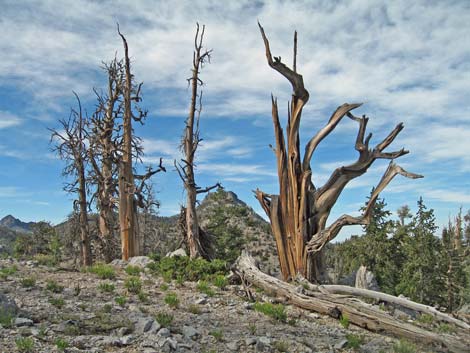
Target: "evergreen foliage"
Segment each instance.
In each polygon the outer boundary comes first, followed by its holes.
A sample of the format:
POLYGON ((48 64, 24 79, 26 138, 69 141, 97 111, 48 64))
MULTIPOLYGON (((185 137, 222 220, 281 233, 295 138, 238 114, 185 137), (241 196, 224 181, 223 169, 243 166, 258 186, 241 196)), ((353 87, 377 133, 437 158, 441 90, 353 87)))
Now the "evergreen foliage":
POLYGON ((433 209, 427 208, 421 197, 417 203, 417 214, 412 214, 409 207, 405 205, 397 211, 398 221, 391 220, 392 213, 386 209, 386 204, 383 199, 379 199, 374 207, 370 224, 364 228, 364 236, 353 236, 340 244, 331 244, 327 249, 326 259, 328 266, 333 267, 338 278, 344 278, 355 272, 361 265, 365 265, 375 275, 381 291, 394 295, 402 294, 415 301, 430 305, 437 305, 450 311, 456 310, 465 303, 470 303, 470 258, 470 212, 463 217, 461 213, 443 229, 441 238, 437 237, 437 227, 433 209))

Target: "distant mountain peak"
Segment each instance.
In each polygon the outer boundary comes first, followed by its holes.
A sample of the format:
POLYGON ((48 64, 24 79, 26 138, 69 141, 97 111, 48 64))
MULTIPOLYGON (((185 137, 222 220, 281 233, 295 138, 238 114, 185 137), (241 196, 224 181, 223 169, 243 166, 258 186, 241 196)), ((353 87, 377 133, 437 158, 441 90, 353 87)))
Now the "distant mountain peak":
POLYGON ((35 222, 30 222, 28 223, 24 222, 17 218, 16 218, 10 214, 1 219, 0 221, 0 225, 15 231, 25 232, 29 232, 31 231, 31 227, 34 223, 35 222))

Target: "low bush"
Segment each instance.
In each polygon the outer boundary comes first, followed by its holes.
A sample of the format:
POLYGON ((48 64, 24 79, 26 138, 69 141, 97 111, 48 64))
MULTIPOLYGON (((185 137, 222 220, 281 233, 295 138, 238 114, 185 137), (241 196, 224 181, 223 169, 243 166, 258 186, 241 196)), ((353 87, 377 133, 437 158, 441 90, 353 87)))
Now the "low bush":
POLYGON ((115 276, 116 277, 114 268, 110 265, 99 263, 96 264, 88 268, 88 272, 92 273, 98 276, 99 278, 104 279, 115 279, 115 276))
POLYGON ((287 315, 285 309, 285 307, 281 304, 274 304, 266 302, 264 303, 256 302, 253 307, 255 311, 257 311, 262 313, 273 318, 278 321, 283 322, 287 322, 287 315))
POLYGON ((163 327, 169 327, 173 321, 174 318, 173 315, 164 312, 160 312, 156 314, 155 318, 158 323, 163 327))
POLYGON ((185 281, 197 281, 202 279, 209 280, 218 275, 223 275, 228 273, 227 263, 225 261, 219 260, 208 261, 201 258, 191 260, 189 257, 173 256, 175 257, 165 257, 160 259, 160 261, 149 264, 148 266, 152 272, 160 275, 167 281, 176 280, 177 278, 180 282, 185 281))
POLYGON ((128 275, 133 276, 138 276, 140 273, 142 269, 138 266, 128 265, 125 269, 125 271, 128 275))
POLYGON ((125 288, 131 293, 137 294, 141 291, 142 287, 142 283, 140 279, 137 277, 133 276, 126 279, 126 280, 124 284, 125 288))
POLYGON ((179 299, 176 294, 177 293, 169 293, 165 296, 164 300, 166 304, 173 308, 174 308, 178 307, 179 303, 179 299))

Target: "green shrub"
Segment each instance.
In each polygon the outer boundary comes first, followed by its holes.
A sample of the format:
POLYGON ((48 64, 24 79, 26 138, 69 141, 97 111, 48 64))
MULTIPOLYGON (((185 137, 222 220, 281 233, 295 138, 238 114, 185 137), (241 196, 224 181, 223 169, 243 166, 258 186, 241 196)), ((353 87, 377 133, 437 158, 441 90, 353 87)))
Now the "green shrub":
POLYGON ((112 305, 110 304, 105 304, 102 309, 103 312, 106 313, 110 313, 112 310, 112 305))
POLYGON ((214 260, 210 262, 201 258, 194 259, 192 260, 187 257, 176 256, 174 257, 164 257, 159 261, 149 265, 148 267, 153 272, 162 276, 165 281, 177 280, 181 283, 185 281, 197 281, 201 279, 209 280, 211 276, 228 274, 228 270, 226 262, 221 260, 214 260))
POLYGON ((63 291, 64 287, 58 284, 56 281, 52 280, 48 280, 46 285, 46 289, 54 293, 60 293, 63 291))
POLYGON ((450 325, 447 323, 440 323, 437 328, 438 332, 443 333, 451 333, 455 331, 454 327, 450 325))
POLYGON ((434 322, 434 318, 431 314, 423 313, 422 314, 418 316, 417 321, 423 324, 427 324, 429 325, 433 323, 434 322))
POLYGON ((348 342, 346 347, 351 348, 355 350, 359 348, 363 342, 363 338, 364 337, 353 334, 348 334, 347 333, 346 338, 348 342))
POLYGON ((123 308, 127 301, 127 298, 122 296, 119 296, 115 298, 115 302, 123 308))
POLYGON ((210 297, 214 296, 215 294, 215 293, 210 287, 206 280, 200 280, 197 285, 196 287, 198 291, 205 294, 210 297))
POLYGON ((128 275, 133 276, 138 276, 140 274, 141 270, 142 269, 138 266, 128 265, 125 269, 125 271, 128 275))
POLYGON ((32 277, 26 277, 21 280, 21 285, 26 288, 34 287, 36 283, 36 279, 32 277))
POLYGON ((342 314, 339 319, 339 321, 342 327, 346 329, 349 327, 350 321, 349 323, 349 318, 344 314, 342 314))
POLYGON ((0 276, 4 279, 5 279, 9 276, 11 276, 17 273, 18 270, 16 265, 14 265, 10 267, 4 267, 0 269, 0 276))
POLYGON ((55 344, 59 351, 65 351, 69 346, 69 342, 61 338, 57 338, 55 341, 55 344))
POLYGON ((173 315, 164 312, 160 312, 156 314, 156 321, 163 327, 169 327, 173 321, 174 318, 173 315))
POLYGON ((5 310, 1 310, 0 313, 0 325, 5 328, 11 328, 13 325, 13 321, 14 323, 15 316, 12 312, 5 310))
POLYGON ((17 348, 19 352, 33 352, 34 350, 34 342, 32 338, 26 337, 21 337, 14 340, 17 348))
POLYGON ((285 341, 275 341, 274 344, 274 348, 279 352, 288 352, 289 346, 287 342, 285 341))
POLYGON ((98 289, 102 292, 110 293, 114 292, 115 288, 115 285, 111 283, 101 283, 98 285, 98 289))
POLYGON ((201 310, 199 306, 195 304, 190 304, 187 309, 188 311, 189 312, 193 314, 198 315, 201 313, 201 310))
POLYGON ((222 330, 218 329, 217 330, 213 330, 209 332, 209 335, 213 336, 218 342, 222 341, 223 337, 223 333, 222 330))
POLYGON ((148 301, 148 295, 142 291, 141 290, 138 294, 138 296, 139 300, 143 303, 147 303, 148 301))
POLYGON ((115 276, 116 277, 114 268, 110 265, 105 264, 101 263, 98 263, 88 268, 88 272, 92 273, 98 276, 99 278, 104 279, 115 279, 115 276))
POLYGON ((142 287, 142 283, 141 281, 138 277, 132 276, 127 279, 126 280, 124 284, 125 288, 131 293, 137 294, 141 291, 142 287))
POLYGON ((34 260, 38 262, 39 265, 47 266, 51 267, 56 266, 58 262, 56 257, 53 256, 55 255, 49 254, 37 254, 34 256, 34 260))
POLYGON ((417 350, 415 345, 408 341, 401 339, 403 340, 401 340, 393 346, 393 352, 396 353, 417 353, 417 350))
POLYGON ((160 289, 163 291, 167 291, 169 288, 168 284, 164 283, 160 286, 160 289))
POLYGON ((177 293, 169 293, 165 296, 164 300, 166 304, 173 308, 174 308, 178 307, 179 303, 179 300, 176 294, 177 293))
POLYGON ((65 302, 63 298, 55 298, 51 297, 50 299, 49 297, 49 303, 54 306, 60 309, 61 308, 65 305, 65 302))
POLYGON ((274 304, 266 302, 264 303, 256 302, 253 307, 255 311, 261 312, 262 313, 273 318, 278 321, 283 322, 287 322, 287 315, 285 311, 285 307, 281 304, 274 304))
POLYGON ((223 275, 216 275, 213 279, 213 284, 217 287, 221 289, 225 289, 228 284, 228 279, 223 275))

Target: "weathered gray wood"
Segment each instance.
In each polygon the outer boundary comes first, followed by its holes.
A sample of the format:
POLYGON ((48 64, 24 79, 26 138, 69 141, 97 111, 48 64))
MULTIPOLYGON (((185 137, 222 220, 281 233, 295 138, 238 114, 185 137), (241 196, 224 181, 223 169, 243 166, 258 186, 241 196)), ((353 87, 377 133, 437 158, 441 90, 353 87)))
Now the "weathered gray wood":
POLYGON ((237 260, 232 270, 246 281, 255 285, 272 294, 286 298, 292 304, 305 309, 338 318, 342 315, 347 316, 351 323, 375 332, 382 332, 405 338, 425 344, 441 345, 449 349, 453 352, 467 352, 470 345, 470 335, 466 334, 462 337, 458 337, 446 334, 437 334, 398 320, 387 313, 377 309, 355 298, 346 298, 340 295, 321 292, 311 292, 307 295, 298 292, 293 285, 268 275, 259 270, 254 259, 247 252, 243 251, 241 256, 237 260))
POLYGON ((425 313, 433 316, 438 320, 448 322, 464 329, 470 330, 470 325, 447 314, 439 311, 432 307, 411 301, 404 298, 401 298, 384 293, 371 290, 340 285, 322 285, 317 287, 324 292, 335 294, 344 294, 374 299, 399 305, 405 308, 413 310, 421 313, 425 313))

